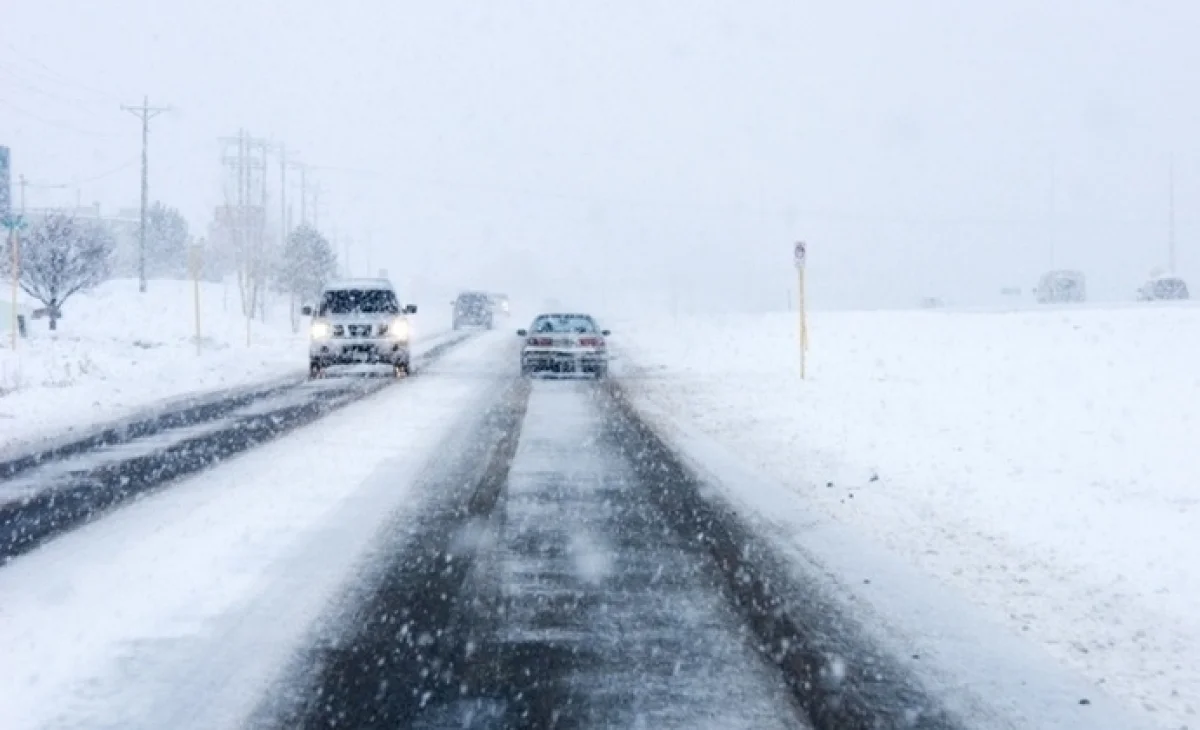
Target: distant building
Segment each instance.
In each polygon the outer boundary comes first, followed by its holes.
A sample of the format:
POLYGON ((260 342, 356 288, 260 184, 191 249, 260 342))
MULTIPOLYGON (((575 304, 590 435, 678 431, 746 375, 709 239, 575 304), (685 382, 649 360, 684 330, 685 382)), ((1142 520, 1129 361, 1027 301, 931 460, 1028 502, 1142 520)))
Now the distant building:
POLYGON ((4 146, 0 146, 0 217, 11 213, 11 190, 10 153, 9 147, 4 146))

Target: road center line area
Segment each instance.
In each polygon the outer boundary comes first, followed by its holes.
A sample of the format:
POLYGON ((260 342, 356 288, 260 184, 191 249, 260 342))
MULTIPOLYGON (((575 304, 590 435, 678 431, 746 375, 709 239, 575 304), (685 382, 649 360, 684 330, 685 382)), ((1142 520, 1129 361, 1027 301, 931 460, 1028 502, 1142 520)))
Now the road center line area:
POLYGON ((333 622, 321 645, 300 663, 302 679, 265 715, 261 727, 350 728, 530 728, 609 727, 684 728, 807 728, 780 674, 759 656, 745 624, 726 601, 719 574, 707 553, 672 528, 617 443, 617 424, 607 419, 603 390, 588 382, 534 381, 514 454, 491 457, 470 493, 462 493, 463 475, 447 474, 446 490, 457 493, 450 502, 471 507, 432 511, 418 532, 397 538, 393 562, 363 590, 360 605, 333 622))
POLYGON ((191 478, 178 480, 0 565, 0 726, 8 730, 157 729, 578 728, 846 729, 958 727, 886 661, 831 641, 827 623, 810 622, 777 599, 798 589, 781 581, 766 548, 741 533, 737 516, 709 505, 704 489, 625 403, 619 382, 518 378, 514 345, 500 334, 484 334, 451 350, 403 387, 383 389, 191 478), (832 650, 855 664, 841 670, 832 650))

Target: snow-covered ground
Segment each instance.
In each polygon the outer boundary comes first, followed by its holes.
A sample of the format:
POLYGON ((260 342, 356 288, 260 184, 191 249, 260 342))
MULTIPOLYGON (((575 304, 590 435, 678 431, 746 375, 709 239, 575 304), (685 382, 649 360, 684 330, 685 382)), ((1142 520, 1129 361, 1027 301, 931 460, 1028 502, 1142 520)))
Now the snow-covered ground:
MULTIPOLYGON (((614 327, 627 386, 639 404, 672 432, 708 439, 762 479, 745 481, 773 494, 744 495, 778 520, 792 514, 791 539, 809 556, 836 548, 815 546, 813 525, 822 520, 871 545, 944 592, 944 606, 969 605, 997 626, 999 642, 1028 643, 1157 725, 1170 729, 1200 724, 1200 548, 1200 452, 1195 443, 1200 420, 1200 307, 1145 306, 1133 308, 1003 312, 900 312, 818 313, 811 316, 808 380, 799 379, 795 315, 661 319, 614 327)), ((941 626, 926 625, 929 635, 942 635, 941 626)))
POLYGON ((9 563, 0 573, 0 726, 8 730, 27 728, 240 728, 335 595, 349 582, 379 530, 412 513, 414 484, 444 437, 496 390, 497 362, 511 362, 510 339, 495 332, 459 346, 402 387, 390 388, 271 443, 121 509, 9 563))
POLYGON ((160 401, 198 392, 220 390, 287 376, 302 376, 307 370, 306 331, 293 334, 284 298, 269 301, 266 320, 251 323, 249 345, 236 284, 201 284, 201 351, 196 349, 192 283, 184 281, 151 280, 146 294, 140 294, 135 280, 115 280, 68 300, 57 333, 50 333, 45 319, 30 322, 30 338, 19 342, 15 353, 10 349, 7 333, 0 347, 0 450, 21 448, 39 440, 85 429, 95 424, 125 417, 160 401))

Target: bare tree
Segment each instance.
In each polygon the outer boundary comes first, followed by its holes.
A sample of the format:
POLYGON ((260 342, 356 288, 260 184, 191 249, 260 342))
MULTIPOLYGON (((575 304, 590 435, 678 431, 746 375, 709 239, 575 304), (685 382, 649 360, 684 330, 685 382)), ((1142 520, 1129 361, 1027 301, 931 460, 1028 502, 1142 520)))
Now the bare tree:
MULTIPOLYGON (((107 279, 110 275, 115 242, 111 233, 100 224, 60 214, 51 214, 35 224, 21 241, 19 285, 29 295, 45 305, 51 330, 55 330, 65 302, 77 292, 88 290, 107 279)), ((11 275, 11 255, 7 253, 2 258, 6 274, 11 275)))

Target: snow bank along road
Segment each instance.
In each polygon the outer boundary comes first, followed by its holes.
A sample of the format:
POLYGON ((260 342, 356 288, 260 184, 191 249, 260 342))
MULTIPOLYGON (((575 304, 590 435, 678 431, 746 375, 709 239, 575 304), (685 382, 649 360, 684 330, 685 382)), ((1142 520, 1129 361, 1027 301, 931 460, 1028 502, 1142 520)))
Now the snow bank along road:
MULTIPOLYGON (((193 397, 144 416, 103 427, 90 434, 0 461, 0 561, 21 554, 47 539, 166 482, 208 466, 305 423, 394 382, 388 378, 345 378, 314 381, 286 379, 239 391, 193 397)), ((418 351, 414 370, 420 370, 469 335, 455 335, 439 339, 418 351)))
MULTIPOLYGON (((942 707, 906 667, 868 641, 735 512, 643 423, 614 383, 518 379, 512 340, 489 334, 455 348, 402 388, 389 388, 28 551, 0 569, 0 728, 460 728, 464 727, 845 728, 949 728, 986 726, 942 707)), ((1104 727, 1103 718, 1091 717, 1074 727, 1104 727)))
POLYGON ((1091 700, 1087 714, 1063 717, 1062 727, 1091 727, 1101 690, 1157 728, 1200 728, 1200 570, 1189 556, 1200 555, 1200 510, 1195 481, 1200 469, 1195 423, 1200 422, 1199 307, 1193 302, 1117 307, 1067 307, 1007 312, 814 312, 808 379, 799 379, 794 315, 738 315, 645 319, 618 326, 624 390, 673 445, 722 478, 740 512, 762 514, 783 547, 824 568, 832 588, 858 610, 868 608, 919 666, 956 656, 948 679, 989 697, 1004 694, 996 682, 1015 675, 977 662, 989 650, 1026 645, 1046 663, 1084 680, 1080 697, 1091 700), (949 627, 970 614, 981 630, 954 632, 963 642, 949 641, 949 627), (723 359, 711 359, 710 342, 722 342, 723 359))

